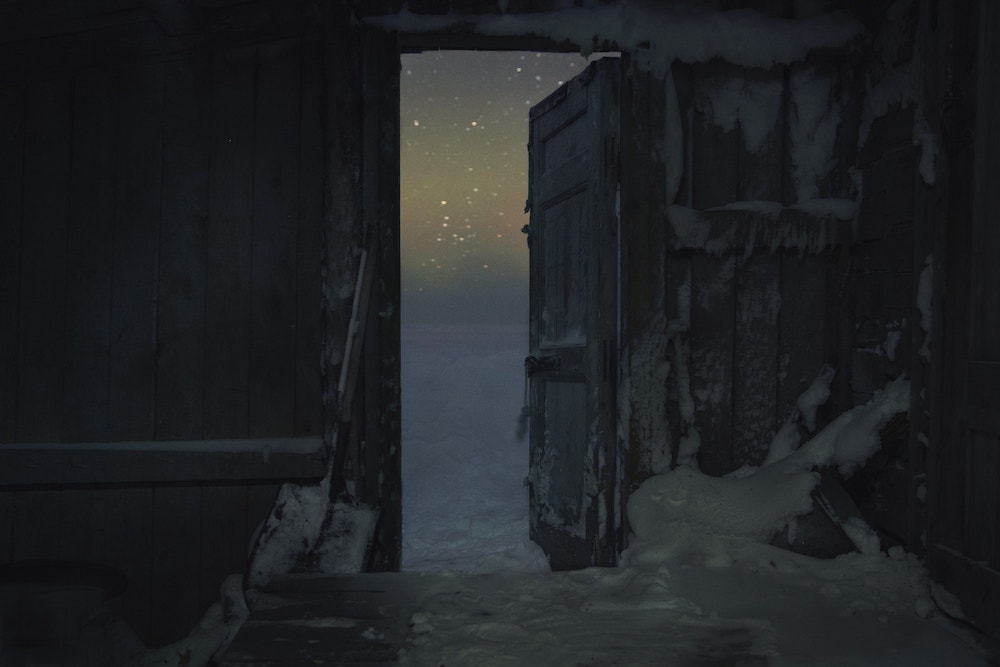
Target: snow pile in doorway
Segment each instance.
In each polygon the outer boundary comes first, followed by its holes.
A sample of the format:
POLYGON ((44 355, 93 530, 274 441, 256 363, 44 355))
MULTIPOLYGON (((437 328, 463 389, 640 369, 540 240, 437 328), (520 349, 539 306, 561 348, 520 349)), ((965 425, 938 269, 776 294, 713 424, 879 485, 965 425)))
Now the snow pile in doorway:
POLYGON ((528 540, 528 495, 524 482, 528 466, 527 442, 516 438, 517 419, 524 400, 523 362, 528 346, 526 326, 462 325, 404 325, 402 333, 403 570, 448 570, 485 572, 502 570, 548 571, 548 563, 540 549, 528 540))
MULTIPOLYGON (((934 609, 923 569, 917 559, 897 548, 884 555, 872 540, 861 540, 868 547, 858 553, 827 560, 806 557, 768 544, 770 539, 812 508, 811 493, 820 480, 814 469, 835 465, 846 475, 865 462, 878 449, 879 430, 894 416, 909 409, 909 382, 901 378, 888 385, 867 404, 845 412, 798 449, 757 469, 744 469, 739 476, 711 477, 685 466, 647 480, 629 499, 628 516, 634 535, 633 545, 622 555, 622 564, 629 567, 671 569, 678 567, 737 568, 753 572, 766 571, 791 573, 813 579, 817 587, 836 598, 849 594, 853 606, 892 611, 909 611, 927 617, 934 609)), ((810 413, 827 378, 821 375, 817 390, 804 396, 803 402, 810 413)), ((871 531, 860 520, 844 528, 862 537, 871 531)))

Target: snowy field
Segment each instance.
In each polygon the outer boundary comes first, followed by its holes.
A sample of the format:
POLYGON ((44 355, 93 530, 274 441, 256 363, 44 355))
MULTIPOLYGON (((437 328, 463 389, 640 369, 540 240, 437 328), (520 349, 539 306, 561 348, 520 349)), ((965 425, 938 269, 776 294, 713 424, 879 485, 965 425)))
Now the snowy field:
POLYGON ((514 436, 524 392, 522 363, 526 352, 526 331, 513 327, 413 325, 403 331, 404 571, 495 572, 493 579, 445 578, 440 590, 411 621, 415 640, 401 657, 403 664, 430 665, 848 665, 949 666, 997 664, 968 630, 948 620, 937 605, 960 614, 944 591, 932 590, 919 560, 897 548, 888 553, 872 549, 826 561, 807 557, 767 545, 768 525, 799 513, 813 483, 809 467, 825 460, 842 466, 868 431, 904 397, 908 384, 889 386, 881 401, 856 412, 779 463, 737 479, 716 480, 686 468, 652 480, 634 497, 629 513, 637 532, 620 568, 546 574, 544 558, 527 540, 527 497, 522 481, 527 471, 527 444, 514 436))
POLYGON ((527 330, 521 326, 414 325, 404 326, 402 334, 404 570, 418 571, 441 570, 481 571, 515 564, 524 556, 529 567, 535 551, 525 549, 528 537, 527 491, 523 484, 528 465, 527 440, 519 441, 516 436, 518 415, 524 399, 523 359, 527 356, 527 330))

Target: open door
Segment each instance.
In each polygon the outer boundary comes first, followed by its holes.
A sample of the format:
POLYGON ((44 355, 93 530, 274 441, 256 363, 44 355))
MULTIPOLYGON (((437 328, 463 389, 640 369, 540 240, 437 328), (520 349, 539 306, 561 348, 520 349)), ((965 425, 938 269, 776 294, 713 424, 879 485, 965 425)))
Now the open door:
POLYGON ((547 552, 553 570, 615 564, 618 549, 615 502, 618 491, 616 468, 616 388, 618 376, 618 226, 616 201, 617 185, 619 60, 607 57, 596 62, 530 110, 529 179, 530 314, 529 323, 530 356, 526 359, 531 409, 529 486, 531 538, 547 552))

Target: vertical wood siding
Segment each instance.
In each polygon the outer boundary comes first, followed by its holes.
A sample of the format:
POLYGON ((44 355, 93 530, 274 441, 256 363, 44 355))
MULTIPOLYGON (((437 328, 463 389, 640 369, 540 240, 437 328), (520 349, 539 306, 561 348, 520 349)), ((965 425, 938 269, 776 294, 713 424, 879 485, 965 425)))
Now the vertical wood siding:
POLYGON ((0 226, 0 313, 5 314, 0 319, 0 440, 9 441, 15 437, 17 416, 17 383, 19 376, 18 340, 19 328, 18 318, 10 315, 19 312, 21 247, 22 189, 24 166, 24 89, 20 88, 0 89, 0 139, 0 219, 6 222, 0 226))
POLYGON ((117 112, 114 106, 117 71, 97 70, 78 77, 74 83, 74 115, 69 243, 73 251, 68 257, 66 327, 74 334, 68 338, 66 350, 67 381, 64 405, 67 434, 77 434, 81 440, 100 440, 108 438, 109 424, 110 331, 112 284, 112 272, 107 269, 112 265, 114 219, 116 203, 116 142, 117 112))
MULTIPOLYGON (((683 363, 686 379, 672 367, 670 384, 694 403, 694 426, 700 438, 697 463, 707 474, 724 474, 745 464, 760 465, 777 430, 792 415, 797 399, 826 364, 841 367, 835 309, 828 295, 828 281, 838 256, 830 252, 811 254, 792 249, 749 248, 741 246, 710 250, 688 248, 668 251, 665 287, 668 312, 675 301, 688 309, 683 313, 667 312, 666 321, 687 322, 687 330, 671 333, 680 342, 667 351, 674 368, 683 363), (690 276, 690 303, 672 296, 690 276)), ((795 112, 790 89, 790 68, 747 70, 718 61, 705 64, 673 66, 673 75, 685 140, 683 162, 686 171, 673 203, 702 211, 740 201, 768 201, 787 205, 796 203, 790 115, 795 112), (734 101, 718 94, 734 84, 767 92, 776 106, 776 121, 762 136, 749 112, 714 106, 734 101)), ((856 129, 846 128, 837 134, 838 154, 830 175, 818 182, 819 197, 843 197, 850 192, 843 176, 852 161, 851 141, 856 141, 856 129)), ((667 408, 674 457, 680 454, 680 441, 691 434, 684 416, 667 408)), ((829 75, 835 85, 848 85, 851 79, 835 68, 829 75)), ((847 91, 841 91, 839 101, 848 105, 847 91)), ((639 478, 653 471, 638 471, 639 478)))
POLYGON ((18 325, 18 355, 17 418, 15 436, 38 440, 60 440, 64 435, 61 405, 65 390, 66 308, 66 279, 68 244, 69 196, 71 177, 72 121, 73 100, 71 83, 65 79, 27 86, 25 93, 22 204, 21 219, 5 219, 4 225, 21 225, 18 325))
MULTIPOLYGON (((324 65, 318 38, 296 38, 219 50, 201 49, 179 59, 91 69, 47 81, 0 90, 0 299, 0 443, 199 439, 323 435, 321 363, 325 137, 321 123, 324 65)), ((269 512, 278 488, 274 482, 0 490, 0 562, 30 558, 91 560, 113 564, 127 575, 130 587, 114 606, 147 643, 158 646, 186 634, 218 595, 224 576, 243 571, 252 534, 269 512)))
POLYGON ((0 173, 3 177, 0 303, 8 315, 0 326, 2 364, 0 434, 1 442, 62 442, 318 435, 321 431, 320 356, 323 153, 319 103, 322 64, 318 42, 298 39, 214 53, 201 52, 181 60, 88 70, 75 76, 3 90, 0 102, 4 131, 0 173))
POLYGON ((198 439, 204 435, 204 379, 206 327, 206 256, 209 215, 209 172, 211 160, 211 103, 212 78, 211 58, 199 53, 192 58, 167 64, 164 76, 165 98, 163 128, 162 222, 159 235, 160 253, 158 291, 155 416, 154 437, 158 439, 198 439))

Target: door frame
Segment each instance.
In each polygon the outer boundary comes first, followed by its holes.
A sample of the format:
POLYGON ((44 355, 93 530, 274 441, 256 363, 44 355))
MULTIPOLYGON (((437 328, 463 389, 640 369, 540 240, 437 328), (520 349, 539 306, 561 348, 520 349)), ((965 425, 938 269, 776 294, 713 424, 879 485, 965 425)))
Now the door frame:
MULTIPOLYGON (((379 349, 379 391, 371 396, 380 428, 380 446, 386 466, 380 500, 383 519, 377 540, 395 552, 385 554, 387 569, 400 569, 402 543, 400 347, 400 303, 399 118, 400 55, 430 50, 529 51, 559 53, 580 51, 580 46, 530 35, 497 37, 470 33, 390 33, 365 27, 364 86, 374 85, 378 102, 379 114, 365 114, 363 164, 374 166, 362 170, 362 190, 366 193, 363 207, 365 220, 375 223, 379 238, 380 281, 374 299, 379 320, 366 343, 366 349, 379 349), (395 44, 394 49, 369 46, 395 44)), ((649 313, 663 288, 629 291, 629 285, 643 286, 662 279, 666 242, 662 226, 653 223, 666 218, 666 167, 652 147, 663 138, 664 79, 643 68, 644 58, 638 58, 610 43, 601 49, 621 53, 621 128, 619 224, 619 360, 623 350, 653 335, 649 313)), ((639 435, 646 427, 643 414, 619 404, 617 475, 614 501, 616 556, 628 547, 627 498, 643 480, 636 477, 641 450, 639 435), (627 423, 621 423, 623 413, 632 415, 627 423)), ((631 396, 621 379, 630 376, 620 363, 618 397, 631 396)))
MULTIPOLYGON (((983 428, 987 439, 1000 431, 997 415, 996 371, 976 372, 994 363, 977 363, 977 299, 984 299, 983 258, 981 232, 994 197, 990 177, 995 175, 998 161, 988 148, 998 145, 1000 134, 991 119, 998 99, 991 84, 1000 74, 1000 13, 992 2, 979 0, 968 14, 942 2, 938 19, 948 28, 928 33, 929 48, 926 53, 925 100, 942 99, 956 90, 968 91, 958 102, 959 111, 942 120, 945 140, 934 186, 918 190, 918 210, 926 211, 921 223, 930 241, 934 259, 929 401, 929 442, 927 450, 927 561, 932 578, 957 595, 969 620, 987 633, 1000 637, 1000 575, 995 564, 975 552, 984 548, 976 541, 972 514, 981 511, 994 521, 997 504, 977 509, 977 481, 982 482, 972 446, 972 431, 983 428), (957 143, 952 137, 961 137, 963 119, 971 119, 973 142, 957 143), (969 26, 978 29, 977 39, 950 41, 969 26)), ((919 255, 914 261, 915 272, 922 268, 919 255)))

